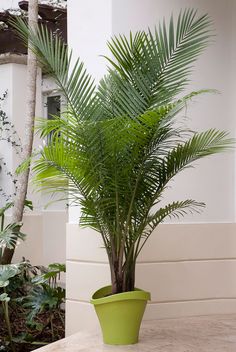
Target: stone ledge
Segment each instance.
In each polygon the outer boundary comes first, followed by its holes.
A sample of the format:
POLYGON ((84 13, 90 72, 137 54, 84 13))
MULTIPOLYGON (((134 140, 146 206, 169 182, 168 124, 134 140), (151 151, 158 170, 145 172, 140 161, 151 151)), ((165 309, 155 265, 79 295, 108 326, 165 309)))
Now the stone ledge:
POLYGON ((0 65, 4 64, 13 63, 26 65, 27 63, 27 56, 22 54, 23 55, 18 54, 6 53, 4 54, 0 54, 0 65))
POLYGON ((147 321, 143 323, 140 335, 140 341, 137 345, 121 346, 109 346, 102 343, 101 335, 90 333, 80 332, 62 340, 42 348, 36 350, 40 352, 127 352, 131 351, 136 352, 236 352, 236 314, 230 315, 218 315, 158 320, 147 321))

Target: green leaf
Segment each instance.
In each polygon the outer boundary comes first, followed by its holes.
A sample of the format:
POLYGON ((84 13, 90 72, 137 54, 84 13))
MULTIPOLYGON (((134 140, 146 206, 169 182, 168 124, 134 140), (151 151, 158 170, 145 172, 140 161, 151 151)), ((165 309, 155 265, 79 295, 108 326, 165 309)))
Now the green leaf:
POLYGON ((0 287, 5 287, 9 285, 9 280, 20 273, 20 265, 18 264, 10 264, 8 265, 0 265, 0 287))
MULTIPOLYGON (((212 39, 212 22, 208 14, 200 15, 193 8, 180 11, 178 18, 171 17, 169 23, 164 21, 152 31, 139 31, 128 36, 119 35, 111 39, 108 44, 111 55, 108 59, 109 67, 106 75, 102 78, 97 87, 79 59, 72 66, 72 53, 60 39, 42 26, 35 32, 28 28, 26 24, 19 19, 15 25, 26 44, 29 36, 30 47, 36 54, 45 71, 52 75, 66 98, 68 105, 66 113, 61 116, 54 116, 54 120, 39 120, 37 129, 42 138, 51 135, 50 140, 38 154, 33 163, 34 185, 62 199, 67 198, 69 203, 81 206, 82 214, 80 220, 81 226, 89 226, 101 234, 113 271, 117 271, 117 263, 122 263, 122 271, 128 282, 131 268, 135 267, 136 258, 153 229, 168 216, 183 216, 189 212, 198 211, 204 205, 193 200, 179 201, 157 209, 171 180, 180 172, 189 167, 193 167, 196 161, 214 154, 230 150, 235 142, 226 132, 213 129, 197 133, 187 127, 183 111, 189 102, 200 94, 215 91, 207 90, 192 92, 179 100, 179 95, 187 86, 195 61, 212 39)), ((54 282, 61 268, 50 267, 48 272, 35 279, 38 290, 29 301, 36 315, 42 308, 50 309, 56 301, 54 293, 47 291, 49 281, 54 282)))
POLYGON ((28 209, 33 210, 33 205, 32 201, 26 199, 24 203, 24 206, 30 208, 28 209))
POLYGON ((3 302, 9 302, 10 301, 10 297, 6 294, 8 293, 2 293, 4 294, 0 294, 0 301, 3 302))
MULTIPOLYGON (((165 20, 153 34, 150 29, 148 33, 142 32, 136 32, 134 43, 131 37, 121 36, 116 36, 107 44, 115 60, 107 58, 112 67, 120 73, 120 79, 114 79, 113 73, 112 75, 115 87, 111 94, 114 97, 111 105, 114 112, 117 103, 124 111, 128 112, 121 100, 122 85, 125 86, 130 105, 136 104, 136 108, 131 115, 134 116, 148 109, 153 109, 154 106, 168 102, 183 90, 188 82, 188 76, 192 69, 192 65, 203 50, 212 38, 211 24, 211 20, 208 15, 197 16, 197 10, 189 9, 183 12, 181 11, 175 24, 172 16, 167 29, 165 20), (142 105, 138 103, 134 92, 129 97, 129 94, 133 88, 143 103, 143 111, 142 105)), ((110 91, 112 86, 104 82, 101 84, 101 92, 104 94, 105 89, 110 91)))
POLYGON ((45 285, 41 285, 43 286, 38 286, 34 288, 30 294, 26 297, 26 302, 24 303, 24 307, 29 309, 30 310, 27 318, 29 322, 33 321, 37 314, 41 312, 56 309, 58 309, 63 302, 64 302, 65 296, 65 290, 60 287, 54 288, 49 287, 51 286, 45 285))
POLYGON ((68 48, 67 44, 63 42, 60 36, 54 34, 44 26, 40 26, 36 32, 28 27, 22 19, 18 18, 10 23, 17 31, 27 47, 29 39, 29 45, 31 49, 36 55, 45 72, 54 78, 57 84, 62 91, 73 113, 83 118, 88 118, 90 114, 94 112, 94 103, 96 99, 94 95, 95 87, 94 81, 84 68, 84 64, 78 59, 73 66, 72 63, 72 53, 68 48))
POLYGON ((8 202, 10 203, 6 203, 6 205, 4 207, 0 208, 0 217, 3 216, 6 211, 12 207, 13 207, 14 203, 12 202, 8 202))
POLYGON ((65 264, 55 263, 51 264, 49 264, 49 265, 46 272, 40 275, 35 276, 32 280, 33 285, 34 284, 41 285, 46 283, 50 283, 49 284, 52 282, 56 284, 57 278, 60 278, 60 274, 63 272, 66 272, 66 269, 65 264))
POLYGON ((19 231, 19 230, 22 225, 22 223, 11 223, 5 227, 3 231, 0 231, 0 248, 4 248, 6 247, 10 249, 14 249, 17 244, 18 240, 24 240, 26 236, 26 235, 19 231))

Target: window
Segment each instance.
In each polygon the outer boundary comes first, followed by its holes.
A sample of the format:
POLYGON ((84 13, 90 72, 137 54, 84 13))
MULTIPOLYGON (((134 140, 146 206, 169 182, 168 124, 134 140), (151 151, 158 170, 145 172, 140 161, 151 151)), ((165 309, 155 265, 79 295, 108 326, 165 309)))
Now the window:
POLYGON ((61 111, 61 96, 59 95, 55 95, 57 96, 48 96, 47 99, 47 117, 48 119, 52 119, 54 117, 51 115, 55 115, 59 116, 61 111))
MULTIPOLYGON (((53 115, 60 116, 61 112, 61 97, 60 95, 56 95, 54 96, 47 96, 45 100, 46 100, 46 116, 48 120, 49 120, 53 119, 53 115)), ((47 142, 49 142, 51 138, 52 134, 52 131, 48 136, 47 138, 47 142)))

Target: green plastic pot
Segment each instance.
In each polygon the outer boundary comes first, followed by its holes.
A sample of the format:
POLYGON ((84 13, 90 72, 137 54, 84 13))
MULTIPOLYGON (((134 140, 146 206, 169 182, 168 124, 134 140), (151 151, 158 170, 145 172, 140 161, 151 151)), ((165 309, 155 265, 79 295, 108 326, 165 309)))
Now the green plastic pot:
POLYGON ((138 342, 139 332, 142 319, 146 306, 148 300, 150 300, 150 293, 136 288, 135 291, 128 292, 111 295, 111 286, 107 286, 100 289, 93 294, 91 301, 95 308, 102 330, 104 343, 114 345, 123 345, 134 344, 138 342))

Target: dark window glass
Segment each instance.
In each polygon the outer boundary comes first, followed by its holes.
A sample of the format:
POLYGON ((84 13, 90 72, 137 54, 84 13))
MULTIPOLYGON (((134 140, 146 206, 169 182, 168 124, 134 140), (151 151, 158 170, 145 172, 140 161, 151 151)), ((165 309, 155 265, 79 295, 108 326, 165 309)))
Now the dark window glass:
MULTIPOLYGON (((48 120, 53 119, 53 115, 60 116, 61 110, 61 98, 58 94, 58 96, 51 96, 47 97, 47 118, 50 119, 48 120)), ((50 141, 52 133, 49 135, 48 136, 48 142, 50 141)))

